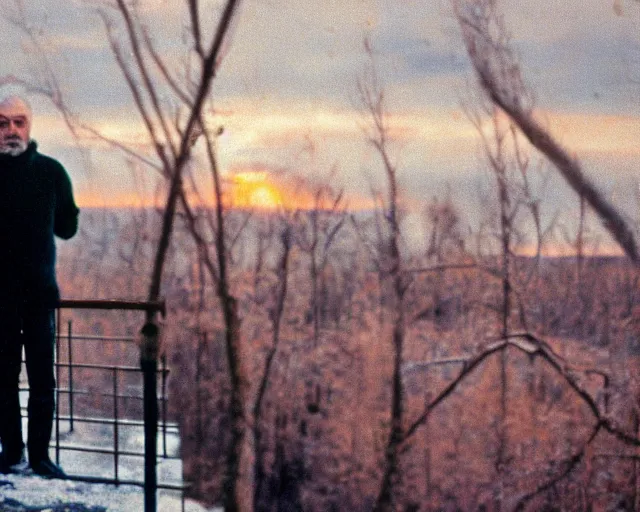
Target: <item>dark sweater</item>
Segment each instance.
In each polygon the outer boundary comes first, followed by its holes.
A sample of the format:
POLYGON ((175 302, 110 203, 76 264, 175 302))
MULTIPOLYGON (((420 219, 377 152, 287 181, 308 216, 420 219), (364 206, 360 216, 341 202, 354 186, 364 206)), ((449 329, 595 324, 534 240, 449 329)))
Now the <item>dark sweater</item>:
POLYGON ((52 308, 58 304, 60 297, 55 275, 55 265, 56 253, 54 235, 68 240, 77 232, 78 209, 74 201, 70 179, 62 165, 53 159, 37 152, 37 143, 31 142, 25 152, 16 157, 0 154, 0 307, 23 306, 52 308))

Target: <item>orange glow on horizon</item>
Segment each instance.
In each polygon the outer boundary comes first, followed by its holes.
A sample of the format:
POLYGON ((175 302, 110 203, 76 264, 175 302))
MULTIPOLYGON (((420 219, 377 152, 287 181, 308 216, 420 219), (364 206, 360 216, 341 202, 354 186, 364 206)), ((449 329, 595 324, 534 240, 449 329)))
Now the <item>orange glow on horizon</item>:
MULTIPOLYGON (((585 248, 582 253, 586 258, 593 257, 621 257, 625 256, 624 251, 614 242, 604 243, 585 248)), ((548 258, 577 257, 577 249, 566 243, 547 243, 543 248, 540 255, 548 258)), ((536 255, 536 247, 532 245, 523 245, 514 250, 515 254, 522 256, 533 257, 536 255)))
MULTIPOLYGON (((303 179, 287 180, 277 176, 265 170, 241 170, 233 173, 229 180, 230 187, 227 196, 228 206, 234 208, 241 208, 263 210, 306 210, 323 209, 327 210, 332 208, 334 199, 330 198, 325 194, 318 194, 316 189, 303 179)), ((360 197, 352 194, 347 196, 342 205, 350 210, 361 210, 374 208, 374 203, 372 199, 360 197)))
MULTIPOLYGON (((251 209, 262 211, 332 209, 334 201, 325 194, 318 195, 312 186, 302 179, 288 180, 274 175, 266 170, 243 170, 230 173, 224 180, 223 204, 228 208, 251 209)), ((165 197, 142 196, 136 193, 121 192, 112 194, 81 191, 75 195, 79 208, 139 208, 162 207, 165 197)), ((372 209, 376 206, 372 199, 353 194, 346 194, 342 207, 352 211, 372 209)), ((190 203, 213 206, 215 201, 189 195, 190 203)))
POLYGON ((145 208, 158 206, 152 197, 142 197, 138 194, 134 193, 124 193, 108 194, 92 192, 84 192, 82 191, 75 194, 76 204, 81 208, 145 208))

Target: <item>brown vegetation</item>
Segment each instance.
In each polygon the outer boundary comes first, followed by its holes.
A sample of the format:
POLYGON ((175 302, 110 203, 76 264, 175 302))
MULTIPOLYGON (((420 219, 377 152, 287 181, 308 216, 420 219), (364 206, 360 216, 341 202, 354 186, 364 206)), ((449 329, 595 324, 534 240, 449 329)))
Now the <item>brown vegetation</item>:
MULTIPOLYGON (((509 275, 515 297, 509 315, 513 329, 505 339, 500 260, 482 260, 453 246, 432 269, 433 255, 406 257, 405 266, 414 275, 404 297, 403 419, 393 500, 398 509, 512 510, 521 506, 530 511, 556 506, 571 510, 635 503, 639 476, 634 445, 638 424, 637 383, 632 371, 639 353, 637 325, 631 320, 638 309, 638 270, 621 258, 585 258, 578 274, 576 258, 511 257, 509 275), (506 392, 503 396, 500 367, 504 356, 506 392)), ((308 253, 285 237, 262 255, 263 266, 232 266, 230 276, 241 319, 240 344, 251 382, 246 382, 248 397, 263 393, 255 425, 256 458, 248 450, 241 470, 242 488, 252 488, 256 473, 263 483, 255 491, 256 510, 370 510, 375 504, 388 460, 385 455, 392 418, 393 316, 379 314, 390 302, 381 299, 385 288, 353 225, 341 231, 323 271, 331 293, 322 297, 322 307, 335 311, 321 319, 316 344, 308 253), (270 358, 268 386, 258 389, 266 358, 270 358), (262 467, 258 474, 250 468, 258 456, 262 467), (287 293, 281 288, 287 270, 287 293)), ((215 291, 200 274, 190 238, 179 229, 165 289, 171 312, 165 338, 171 369, 172 416, 180 420, 185 478, 193 483, 191 494, 210 504, 219 502, 230 431, 229 412, 230 389, 222 313, 198 316, 197 311, 217 311, 215 291)), ((116 288, 72 271, 82 257, 72 246, 61 254, 61 280, 67 297, 89 288, 112 295, 116 288)), ((246 228, 247 241, 261 224, 273 223, 272 237, 313 224, 300 221, 303 211, 296 217, 255 215, 246 228)), ((100 263, 104 273, 109 259, 128 246, 128 230, 121 226, 100 263)), ((92 246, 90 235, 84 232, 83 252, 92 246)), ((233 261, 256 261, 255 252, 233 261)), ((136 265, 138 273, 147 267, 141 258, 136 265)), ((135 330, 140 319, 128 319, 135 330)), ((119 275, 125 291, 128 279, 119 275)))
MULTIPOLYGON (((86 212, 82 236, 60 254, 60 280, 66 296, 166 296, 169 306, 164 351, 171 365, 172 415, 180 422, 185 477, 193 496, 209 504, 223 503, 226 510, 543 510, 638 509, 640 494, 638 384, 634 372, 638 355, 639 269, 621 258, 586 258, 586 206, 592 208, 632 261, 639 260, 634 235, 628 223, 588 180, 578 163, 534 119, 531 103, 493 0, 454 1, 469 56, 485 94, 482 114, 468 113, 482 140, 494 188, 480 226, 473 230, 450 199, 423 204, 429 240, 423 252, 410 251, 404 241, 402 202, 384 109, 384 91, 372 72, 358 86, 367 124, 365 136, 378 155, 385 188, 373 198, 377 209, 357 214, 343 207, 342 195, 320 184, 313 207, 299 212, 239 212, 226 207, 215 152, 219 130, 206 125, 204 114, 223 41, 237 2, 228 0, 208 45, 204 43, 198 0, 187 0, 190 32, 183 62, 186 70, 198 69, 185 75, 168 70, 133 3, 116 0, 111 16, 102 10, 109 43, 148 134, 150 155, 135 152, 118 141, 107 141, 137 162, 158 170, 168 197, 159 211, 86 212), (530 158, 518 140, 521 133, 552 162, 579 196, 580 218, 573 259, 544 258, 542 249, 561 242, 551 237, 555 226, 542 226, 543 200, 532 193, 530 158), (201 140, 214 197, 192 203, 201 194, 191 173, 191 147, 201 140), (517 249, 533 239, 535 257, 524 257, 517 249), (160 101, 159 88, 170 92, 174 103, 160 101), (119 39, 113 27, 118 24, 126 35, 119 39), (486 117, 493 125, 485 133, 486 117)), ((73 128, 88 130, 71 117, 53 78, 47 91, 73 128)), ((117 322, 99 323, 80 314, 80 327, 107 333, 117 322)), ((123 315, 118 324, 137 333, 139 321, 123 315)), ((102 357, 121 361, 127 355, 106 349, 102 357)))

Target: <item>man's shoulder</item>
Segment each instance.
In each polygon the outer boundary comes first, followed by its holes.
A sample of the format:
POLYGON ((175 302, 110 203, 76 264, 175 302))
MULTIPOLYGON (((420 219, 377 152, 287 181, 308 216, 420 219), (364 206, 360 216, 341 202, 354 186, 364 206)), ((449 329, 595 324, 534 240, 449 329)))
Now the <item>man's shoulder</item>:
POLYGON ((40 152, 36 151, 33 158, 32 166, 40 172, 44 171, 53 175, 55 180, 67 176, 67 172, 63 165, 56 159, 40 152))
POLYGON ((49 167, 52 168, 65 170, 63 166, 59 161, 52 157, 45 154, 38 152, 40 151, 34 151, 34 162, 36 165, 49 167))

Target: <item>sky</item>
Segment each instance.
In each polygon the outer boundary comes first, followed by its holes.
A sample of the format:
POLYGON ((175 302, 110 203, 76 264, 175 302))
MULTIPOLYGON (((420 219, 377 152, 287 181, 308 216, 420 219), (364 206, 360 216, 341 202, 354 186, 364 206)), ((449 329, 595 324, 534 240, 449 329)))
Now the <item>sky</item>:
MULTIPOLYGON (((449 0, 244 0, 212 89, 216 114, 210 122, 225 127, 218 146, 221 167, 224 174, 252 171, 264 173, 280 185, 290 174, 330 181, 350 194, 353 204, 363 204, 384 177, 379 158, 366 140, 367 117, 359 100, 357 84, 370 62, 363 43, 370 40, 392 136, 391 152, 406 202, 418 208, 434 196, 449 195, 472 215, 477 215, 477 202, 489 182, 477 135, 462 106, 472 103, 477 90, 449 0)), ((638 180, 640 165, 640 2, 634 0, 500 0, 500 6, 521 63, 524 80, 534 95, 537 116, 583 164, 585 170, 630 217, 640 219, 638 180)), ((144 132, 106 40, 104 25, 95 7, 105 0, 43 0, 29 3, 23 18, 39 33, 39 40, 51 52, 50 60, 72 111, 81 119, 111 136, 144 148, 144 132)), ((58 158, 69 170, 81 206, 135 203, 139 190, 154 193, 154 172, 141 173, 134 181, 130 166, 106 146, 72 139, 61 118, 44 98, 29 94, 36 114, 33 133, 42 151, 58 158)), ((182 64, 187 15, 182 0, 138 0, 138 5, 157 47, 175 70, 182 64)), ((6 19, 0 21, 0 44, 9 50, 0 65, 0 77, 14 76, 38 82, 42 74, 37 55, 21 31, 6 19)), ((551 184, 540 190, 549 216, 574 208, 578 201, 554 173, 549 173, 551 184)), ((204 30, 212 30, 220 11, 220 0, 202 0, 204 30)), ((17 16, 12 0, 6 0, 8 18, 17 16)))

